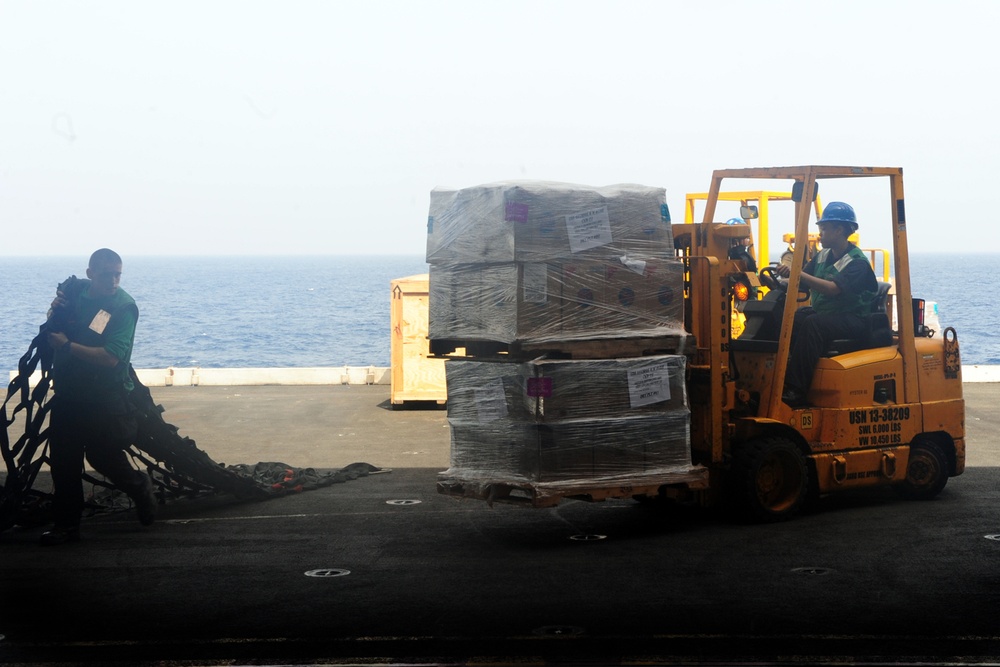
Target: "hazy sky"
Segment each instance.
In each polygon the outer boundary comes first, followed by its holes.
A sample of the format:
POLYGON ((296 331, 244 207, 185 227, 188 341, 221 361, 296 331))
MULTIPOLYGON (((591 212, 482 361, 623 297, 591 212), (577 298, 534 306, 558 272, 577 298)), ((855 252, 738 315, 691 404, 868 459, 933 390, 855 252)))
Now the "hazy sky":
MULTIPOLYGON (((424 254, 429 190, 440 185, 463 187, 510 179, 550 180, 595 185, 631 182, 664 187, 675 221, 682 221, 685 192, 706 190, 714 168, 811 164, 854 164, 904 167, 911 251, 965 251, 996 237, 996 214, 986 207, 999 179, 1000 3, 987 1, 864 0, 723 2, 533 1, 292 2, 288 1, 40 2, 0 0, 0 255, 85 255, 104 244, 127 254, 424 254)), ((857 208, 862 224, 888 215, 887 191, 835 183, 821 191, 822 200, 847 199, 857 208)), ((862 237, 865 245, 888 245, 883 230, 862 237)))

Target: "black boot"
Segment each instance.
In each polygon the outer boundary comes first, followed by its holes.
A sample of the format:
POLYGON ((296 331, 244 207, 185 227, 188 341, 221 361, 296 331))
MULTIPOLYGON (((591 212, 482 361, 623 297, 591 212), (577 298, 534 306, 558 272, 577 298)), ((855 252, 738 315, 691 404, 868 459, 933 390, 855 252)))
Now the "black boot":
POLYGON ((154 523, 158 503, 151 478, 147 475, 143 475, 142 488, 137 497, 133 499, 137 507, 138 515, 141 525, 148 526, 154 523))
POLYGON ((69 542, 78 542, 80 539, 80 531, 78 526, 66 527, 62 527, 56 526, 42 534, 40 538, 40 544, 43 546, 53 546, 63 544, 69 542))

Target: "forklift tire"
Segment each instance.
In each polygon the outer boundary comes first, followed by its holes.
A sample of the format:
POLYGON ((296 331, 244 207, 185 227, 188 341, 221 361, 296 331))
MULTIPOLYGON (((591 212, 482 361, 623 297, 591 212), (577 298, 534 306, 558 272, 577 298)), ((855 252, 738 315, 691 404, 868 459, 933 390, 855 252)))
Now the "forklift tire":
POLYGON ((949 473, 947 460, 939 445, 927 439, 917 439, 911 444, 905 481, 893 487, 902 497, 912 500, 929 500, 937 496, 943 489, 948 481, 949 473))
POLYGON ((775 522, 791 519, 800 511, 808 494, 809 486, 809 475, 803 454, 792 441, 781 437, 766 437, 748 441, 734 452, 730 475, 730 506, 742 518, 758 522, 775 522))

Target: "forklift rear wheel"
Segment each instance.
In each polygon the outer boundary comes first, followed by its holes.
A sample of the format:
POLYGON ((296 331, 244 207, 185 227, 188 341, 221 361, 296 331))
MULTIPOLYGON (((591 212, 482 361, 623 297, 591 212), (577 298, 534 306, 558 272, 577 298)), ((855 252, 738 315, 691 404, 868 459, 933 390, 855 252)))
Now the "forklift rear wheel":
POLYGON ((946 485, 949 473, 946 459, 940 447, 934 442, 923 439, 913 441, 910 450, 905 481, 895 487, 903 497, 915 500, 927 500, 936 497, 946 485))
POLYGON ((734 454, 732 470, 734 490, 733 499, 735 509, 748 518, 759 521, 780 521, 792 518, 801 508, 808 493, 809 479, 804 457, 796 445, 790 440, 779 437, 769 437, 749 441, 734 454))

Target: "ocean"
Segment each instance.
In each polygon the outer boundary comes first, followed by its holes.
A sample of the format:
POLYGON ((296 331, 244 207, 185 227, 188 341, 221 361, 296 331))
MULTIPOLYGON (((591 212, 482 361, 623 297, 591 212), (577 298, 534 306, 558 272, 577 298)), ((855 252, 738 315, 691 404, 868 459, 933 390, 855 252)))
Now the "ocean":
MULTIPOLYGON (((393 279, 428 272, 423 255, 408 256, 207 257, 126 257, 121 285, 138 301, 141 313, 132 363, 137 368, 197 367, 212 368, 390 366, 390 283, 393 279)), ((993 330, 993 316, 986 307, 993 299, 979 295, 999 257, 994 255, 912 254, 911 281, 914 295, 937 303, 940 325, 957 329, 963 364, 1000 365, 1000 340, 993 330)), ((46 316, 57 284, 70 275, 85 277, 87 257, 0 257, 0 281, 6 294, 0 305, 0 369, 14 369, 46 316)))
MULTIPOLYGON (((212 368, 261 368, 390 365, 390 283, 393 279, 428 272, 423 255, 409 256, 198 257, 125 256, 121 286, 138 301, 140 315, 132 361, 135 368, 195 367, 212 368)), ((56 285, 70 275, 85 278, 87 258, 0 258, 0 277, 7 296, 0 305, 0 316, 5 324, 0 349, 0 368, 14 369, 42 322, 55 294, 56 285)))

